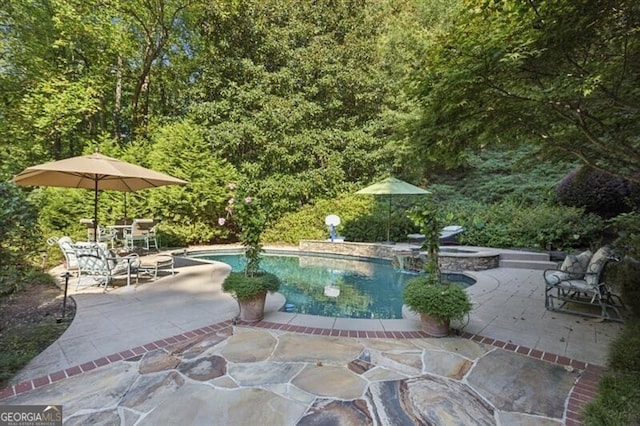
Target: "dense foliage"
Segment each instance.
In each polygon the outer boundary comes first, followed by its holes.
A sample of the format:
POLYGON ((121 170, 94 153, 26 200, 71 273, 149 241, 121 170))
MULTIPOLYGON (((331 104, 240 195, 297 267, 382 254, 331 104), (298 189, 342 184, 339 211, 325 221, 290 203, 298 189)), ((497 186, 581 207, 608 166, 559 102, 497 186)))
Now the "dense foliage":
POLYGON ((609 364, 611 371, 598 383, 598 393, 594 399, 584 410, 584 423, 591 426, 602 425, 627 425, 636 424, 640 416, 640 320, 636 319, 626 324, 623 330, 609 348, 609 364))
MULTIPOLYGON (((416 201, 399 197, 356 197, 352 193, 389 173, 431 189, 442 223, 464 226, 463 243, 477 245, 555 249, 600 245, 602 219, 582 209, 613 216, 611 193, 618 190, 608 186, 563 182, 560 199, 575 207, 558 206, 554 187, 579 162, 597 171, 639 182, 640 146, 640 38, 640 3, 626 0, 529 1, 447 0, 418 1, 354 0, 222 0, 208 3, 198 0, 6 0, 0 3, 0 134, 4 135, 0 158, 0 180, 4 182, 29 165, 99 150, 106 154, 188 180, 191 185, 147 190, 128 194, 101 192, 98 221, 109 224, 124 216, 160 219, 159 232, 163 246, 236 241, 242 229, 218 226, 217 219, 226 213, 229 181, 259 183, 254 194, 266 215, 263 241, 295 243, 304 238, 326 238, 325 215, 337 214, 343 219, 338 232, 353 241, 383 241, 390 210, 391 240, 400 241, 419 229, 406 215, 416 201)), ((78 219, 92 216, 91 191, 51 188, 21 190, 0 184, 0 291, 17 284, 44 248, 43 237, 66 234, 79 239, 85 234, 78 219)), ((637 295, 633 266, 628 266, 625 290, 637 295)), ((628 244, 639 236, 636 227, 626 236, 628 244)), ((637 248, 627 254, 637 261, 637 248)))
MULTIPOLYGON (((605 90, 616 75, 619 79, 614 102, 628 108, 635 93, 628 83, 636 68, 619 66, 623 59, 635 64, 636 43, 628 36, 635 26, 632 6, 622 2, 601 2, 577 20, 579 5, 547 4, 535 11, 524 1, 502 3, 432 2, 246 0, 209 3, 186 0, 147 2, 53 0, 45 6, 10 0, 0 5, 0 20, 5 23, 0 48, 4 53, 0 82, 3 111, 0 122, 8 150, 1 152, 0 174, 5 180, 27 165, 95 150, 191 181, 187 187, 170 187, 125 194, 104 192, 100 196, 100 222, 109 223, 126 215, 158 218, 162 245, 179 245, 237 240, 237 231, 216 225, 229 197, 224 185, 241 178, 261 184, 256 194, 270 215, 263 241, 295 243, 300 239, 326 236, 323 217, 332 212, 343 217, 340 234, 353 241, 384 240, 389 202, 382 197, 358 200, 347 195, 390 173, 431 189, 442 208, 444 223, 465 225, 467 243, 548 248, 587 244, 597 223, 590 215, 580 219, 580 211, 555 207, 553 187, 574 165, 558 153, 549 164, 527 144, 517 150, 491 149, 499 141, 536 142, 534 135, 550 136, 556 153, 568 147, 582 147, 580 160, 600 169, 622 156, 633 159, 635 110, 622 114, 610 106, 611 94, 605 90), (566 78, 573 58, 583 46, 588 74, 566 78), (583 108, 564 116, 549 100, 583 108), (584 117, 597 109, 603 128, 598 130, 584 117), (579 144, 580 130, 590 130, 595 139, 579 144), (576 24, 575 28, 553 25, 555 21, 576 24), (586 26, 594 31, 573 39, 586 26), (628 27, 620 28, 619 17, 627 18, 628 27), (548 68, 551 74, 540 76, 538 70, 548 68), (605 63, 598 54, 612 53, 605 63), (615 46, 627 40, 625 52, 615 46), (524 222, 530 228, 512 232, 524 222), (541 83, 552 88, 541 92, 541 83)), ((39 223, 46 235, 84 236, 77 219, 91 215, 90 191, 49 189, 30 190, 30 200, 40 207, 39 223)), ((391 212, 391 240, 399 242, 418 229, 405 215, 414 202, 393 196, 391 212)), ((629 165, 622 161, 615 170, 627 175, 629 165)))
POLYGON ((464 244, 493 247, 532 248, 543 250, 565 250, 575 247, 587 247, 601 241, 603 222, 598 216, 584 213, 582 209, 541 204, 533 206, 511 201, 504 201, 496 204, 487 204, 472 202, 457 203, 450 205, 445 205, 440 208, 452 223, 463 226, 465 230, 458 239, 464 244))
MULTIPOLYGON (((387 172, 405 169, 406 142, 395 134, 408 104, 401 88, 403 63, 389 60, 390 28, 409 21, 415 26, 413 1, 394 6, 376 1, 313 2, 248 0, 207 3, 179 0, 144 2, 53 0, 44 7, 11 0, 0 5, 0 21, 5 23, 0 49, 4 52, 0 83, 3 106, 0 125, 8 149, 1 152, 0 174, 5 180, 28 165, 93 151, 97 147, 101 152, 189 180, 192 184, 183 188, 166 188, 131 194, 100 194, 100 222, 109 223, 123 216, 126 196, 127 215, 159 218, 163 244, 168 245, 225 241, 235 238, 214 223, 225 207, 224 185, 239 176, 261 182, 259 196, 276 218, 311 203, 352 191, 387 172)), ((78 218, 89 215, 88 193, 46 190, 37 192, 45 232, 81 236, 78 218)), ((401 55, 405 49, 396 36, 393 51, 401 55)))
POLYGON ((415 94, 422 111, 411 128, 411 134, 419 149, 444 162, 455 163, 464 159, 465 148, 520 143, 536 143, 549 159, 573 158, 596 169, 638 181, 637 169, 640 162, 640 110, 638 106, 640 69, 640 3, 626 0, 597 0, 532 2, 525 0, 503 1, 470 1, 449 19, 450 25, 423 42, 422 68, 414 74, 415 94))
POLYGON ((253 192, 250 185, 246 188, 237 188, 236 183, 229 183, 228 187, 233 195, 228 201, 225 209, 227 213, 226 217, 220 217, 217 223, 221 226, 232 226, 239 235, 239 240, 244 248, 245 266, 244 273, 249 277, 254 277, 260 273, 260 265, 263 249, 261 236, 265 228, 267 217, 266 207, 261 204, 260 200, 251 195, 253 192))
POLYGON ((38 241, 41 234, 37 224, 38 211, 34 205, 25 200, 24 194, 11 185, 0 183, 0 294, 11 293, 24 285, 24 275, 32 272, 33 266, 32 262, 36 259, 39 247, 38 241))
POLYGON ((640 275, 640 214, 636 212, 620 215, 609 222, 610 227, 617 233, 617 237, 614 243, 615 250, 620 256, 620 261, 613 265, 610 269, 608 279, 611 285, 620 293, 633 314, 640 319, 640 283, 638 279, 640 275))

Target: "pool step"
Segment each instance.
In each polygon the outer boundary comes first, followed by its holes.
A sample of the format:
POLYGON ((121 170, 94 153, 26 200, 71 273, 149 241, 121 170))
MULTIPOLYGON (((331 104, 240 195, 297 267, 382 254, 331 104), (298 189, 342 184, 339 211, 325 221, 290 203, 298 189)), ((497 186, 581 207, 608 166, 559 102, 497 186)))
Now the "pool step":
POLYGON ((547 253, 516 251, 505 251, 500 253, 500 267, 509 268, 534 269, 541 270, 557 268, 557 263, 550 261, 550 255, 547 253))

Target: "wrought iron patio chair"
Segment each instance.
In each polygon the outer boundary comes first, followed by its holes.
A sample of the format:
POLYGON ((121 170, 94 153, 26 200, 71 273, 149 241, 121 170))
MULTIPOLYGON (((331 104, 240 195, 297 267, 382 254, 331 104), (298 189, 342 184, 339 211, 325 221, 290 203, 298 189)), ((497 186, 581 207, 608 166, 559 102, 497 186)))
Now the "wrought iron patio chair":
POLYGON ((609 287, 603 280, 605 268, 608 264, 619 260, 611 249, 605 246, 601 248, 589 258, 588 263, 583 271, 575 265, 584 262, 584 258, 575 260, 569 257, 569 262, 565 261, 560 269, 548 269, 544 271, 545 289, 545 306, 547 310, 556 311, 623 322, 623 317, 619 308, 626 308, 620 297, 612 292, 609 287), (588 309, 578 309, 582 305, 596 306, 600 309, 598 314, 588 309), (574 268, 566 267, 570 263, 574 264, 574 268))
POLYGON ((138 274, 140 263, 140 259, 138 254, 134 253, 124 256, 118 256, 114 253, 106 249, 106 244, 102 243, 77 243, 71 245, 72 248, 78 261, 79 269, 78 277, 76 285, 76 290, 81 286, 83 278, 91 278, 91 284, 97 284, 104 287, 105 291, 114 278, 121 277, 126 278, 128 283, 134 273, 138 284, 138 274))

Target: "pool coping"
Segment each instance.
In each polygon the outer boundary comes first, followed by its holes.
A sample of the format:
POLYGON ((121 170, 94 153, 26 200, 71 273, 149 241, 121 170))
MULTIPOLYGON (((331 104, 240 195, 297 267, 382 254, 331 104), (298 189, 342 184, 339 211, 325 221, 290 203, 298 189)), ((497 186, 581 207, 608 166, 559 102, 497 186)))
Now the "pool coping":
MULTIPOLYGON (((280 320, 287 323, 299 321, 294 317, 308 318, 301 321, 314 323, 327 322, 323 319, 338 320, 338 323, 352 321, 380 322, 374 329, 382 331, 400 327, 401 331, 411 331, 417 327, 413 324, 409 325, 402 322, 418 319, 418 315, 408 310, 407 306, 403 304, 401 308, 401 318, 384 319, 374 318, 362 318, 340 317, 307 314, 284 311, 286 300, 283 294, 283 301, 276 311, 293 317, 284 317, 280 320)), ((264 248, 264 253, 270 255, 311 256, 353 260, 358 261, 372 261, 391 262, 390 259, 375 257, 306 251, 293 247, 264 248)), ((189 254, 209 253, 213 252, 223 255, 239 255, 243 249, 242 245, 219 248, 198 248, 194 250, 186 250, 170 253, 174 256, 206 264, 225 263, 220 261, 189 257, 189 254)), ((442 275, 460 275, 474 281, 469 287, 479 282, 480 278, 471 271, 458 271, 442 270, 442 275)), ((353 325, 346 324, 347 329, 355 329, 353 325)), ((368 324, 366 329, 371 329, 372 325, 368 324)), ((408 274, 416 272, 407 270, 408 274)))

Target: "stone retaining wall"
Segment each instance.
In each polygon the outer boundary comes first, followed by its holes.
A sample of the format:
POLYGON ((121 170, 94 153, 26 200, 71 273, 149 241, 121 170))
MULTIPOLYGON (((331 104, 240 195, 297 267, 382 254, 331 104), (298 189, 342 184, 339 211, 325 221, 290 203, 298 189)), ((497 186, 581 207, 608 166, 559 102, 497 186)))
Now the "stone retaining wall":
MULTIPOLYGON (((426 254, 416 249, 397 247, 390 245, 380 245, 367 243, 322 241, 314 240, 302 240, 299 244, 299 250, 308 252, 338 254, 350 256, 381 258, 391 260, 394 266, 403 268, 407 270, 420 271, 424 270, 424 264, 426 260, 426 254)), ((499 267, 500 256, 498 252, 488 250, 469 253, 456 253, 444 252, 439 254, 439 265, 442 272, 480 271, 499 267)))
POLYGON ((355 256, 387 259, 391 260, 396 253, 393 246, 386 246, 367 243, 347 242, 337 242, 314 240, 301 240, 299 243, 299 250, 318 253, 339 254, 351 256, 355 256))

